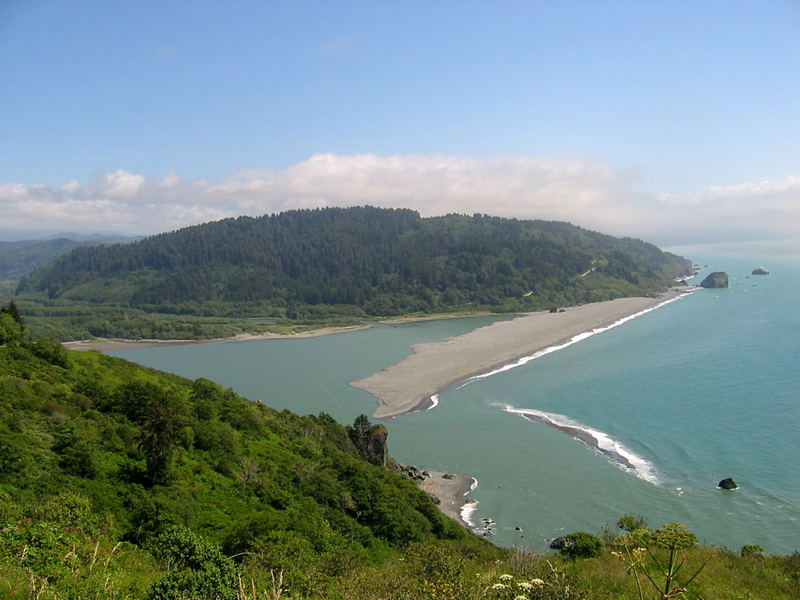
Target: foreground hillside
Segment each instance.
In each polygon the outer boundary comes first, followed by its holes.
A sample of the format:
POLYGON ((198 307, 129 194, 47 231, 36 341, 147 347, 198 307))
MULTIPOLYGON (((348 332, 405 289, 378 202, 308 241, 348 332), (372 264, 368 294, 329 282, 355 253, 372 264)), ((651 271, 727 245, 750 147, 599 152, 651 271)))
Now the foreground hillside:
MULTIPOLYGON (((638 240, 614 238, 565 223, 454 215, 423 219, 414 211, 361 207, 294 211, 254 218, 227 219, 150 237, 133 244, 76 249, 20 281, 18 294, 36 296, 43 305, 64 307, 77 303, 120 306, 149 312, 217 316, 266 316, 295 319, 349 315, 355 317, 396 315, 417 312, 485 308, 497 310, 533 310, 609 299, 621 296, 648 295, 662 290, 691 266, 686 260, 638 240)), ((25 314, 40 315, 34 309, 25 314)))
MULTIPOLYGON (((12 599, 184 599, 275 600, 279 598, 353 600, 388 598, 410 600, 676 598, 797 599, 800 582, 800 555, 785 557, 764 556, 757 547, 747 546, 736 552, 696 546, 696 538, 679 527, 666 526, 651 533, 640 529, 622 538, 608 530, 603 535, 608 547, 592 534, 573 533, 561 557, 498 549, 441 515, 431 499, 369 449, 368 437, 386 431, 359 419, 353 428, 344 428, 325 415, 301 417, 251 402, 205 379, 190 381, 100 354, 70 352, 49 339, 23 343, 24 327, 14 306, 0 309, 0 597, 12 599), (675 565, 686 564, 670 584, 670 596, 657 595, 644 572, 663 588, 666 580, 656 565, 672 565, 670 544, 676 547, 675 565)), ((631 516, 619 521, 628 529, 644 525, 631 516)))

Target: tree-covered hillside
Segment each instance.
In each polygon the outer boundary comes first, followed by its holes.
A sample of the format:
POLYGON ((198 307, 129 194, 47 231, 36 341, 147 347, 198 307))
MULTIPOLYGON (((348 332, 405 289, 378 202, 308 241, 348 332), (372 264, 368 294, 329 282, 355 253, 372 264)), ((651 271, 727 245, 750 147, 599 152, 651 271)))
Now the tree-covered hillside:
POLYGON ((464 306, 503 307, 514 310, 543 308, 555 304, 575 304, 659 291, 690 266, 687 261, 641 241, 615 238, 564 223, 455 215, 423 219, 414 211, 357 207, 291 211, 257 218, 243 217, 215 222, 157 235, 129 245, 78 248, 20 281, 19 294, 41 293, 52 299, 121 304, 152 311, 220 314, 221 306, 237 305, 241 311, 275 308, 291 318, 313 306, 347 306, 352 314, 391 315, 464 306))
MULTIPOLYGON (((248 401, 206 379, 190 381, 100 354, 69 352, 53 340, 22 342, 23 327, 13 306, 0 314, 0 429, 0 562, 35 546, 41 538, 67 552, 79 533, 126 546, 128 553, 139 546, 157 553, 164 536, 173 536, 172 545, 198 544, 237 558, 240 564, 256 561, 262 569, 282 570, 294 579, 293 586, 321 586, 347 570, 391 557, 408 544, 441 539, 464 539, 467 532, 440 512, 432 500, 406 477, 365 457, 361 438, 370 431, 363 425, 353 435, 326 415, 302 417, 248 401)), ((69 576, 69 569, 59 568, 62 556, 43 558, 44 548, 23 555, 19 566, 52 581, 69 576)), ((188 565, 168 581, 172 587, 190 589, 191 570, 203 569, 188 565)), ((171 562, 154 561, 155 581, 171 562)))
POLYGON ((0 280, 17 280, 21 277, 44 265, 58 256, 65 254, 76 247, 94 244, 90 242, 82 242, 63 238, 46 240, 30 240, 11 242, 0 241, 0 280))
POLYGON ((14 281, 44 265, 58 256, 65 254, 76 247, 129 242, 137 238, 107 235, 85 236, 78 234, 65 234, 71 237, 61 237, 46 239, 35 239, 11 241, 0 241, 0 281, 14 281))

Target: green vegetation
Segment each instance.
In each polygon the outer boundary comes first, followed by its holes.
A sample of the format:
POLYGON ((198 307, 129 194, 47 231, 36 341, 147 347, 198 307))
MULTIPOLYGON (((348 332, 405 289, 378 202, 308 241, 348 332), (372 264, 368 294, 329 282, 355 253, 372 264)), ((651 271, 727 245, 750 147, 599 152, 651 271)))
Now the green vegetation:
MULTIPOLYGON (((607 551, 593 534, 580 531, 566 536, 574 550, 564 557, 497 548, 445 517, 426 494, 384 460, 386 428, 361 416, 347 429, 324 414, 302 417, 246 400, 206 379, 191 381, 93 352, 69 352, 53 340, 24 341, 24 326, 13 304, 0 310, 6 333, 0 345, 0 597, 9 599, 70 600, 85 599, 177 600, 195 598, 229 600, 366 600, 371 599, 418 600, 543 599, 674 598, 791 599, 800 593, 800 554, 773 557, 748 544, 739 552, 697 546, 694 535, 674 523, 652 532, 638 528, 611 542, 607 551)), ((644 521, 627 514, 618 521, 628 527, 644 521)))
POLYGON ((89 246, 113 242, 133 241, 133 238, 126 238, 119 236, 99 236, 93 240, 85 239, 81 240, 61 238, 42 240, 0 241, 0 281, 15 281, 49 262, 55 258, 67 253, 76 247, 89 246))
POLYGON ((599 537, 593 534, 582 531, 571 533, 565 537, 565 545, 559 550, 562 555, 574 560, 581 558, 595 558, 601 555, 603 551, 603 544, 599 537))
POLYGON ((84 337, 95 336, 139 338, 152 337, 208 337, 214 326, 240 327, 243 317, 260 317, 319 323, 426 312, 537 310, 633 295, 656 294, 691 267, 688 261, 638 240, 614 238, 565 223, 454 215, 423 219, 414 211, 359 207, 294 211, 257 218, 228 219, 151 237, 132 244, 77 248, 19 281, 17 292, 34 336, 84 337), (148 314, 155 323, 164 322, 163 314, 176 316, 165 329, 146 322, 148 314), (238 319, 238 323, 203 323, 199 317, 238 319), (101 313, 125 315, 126 319, 101 317, 101 313))

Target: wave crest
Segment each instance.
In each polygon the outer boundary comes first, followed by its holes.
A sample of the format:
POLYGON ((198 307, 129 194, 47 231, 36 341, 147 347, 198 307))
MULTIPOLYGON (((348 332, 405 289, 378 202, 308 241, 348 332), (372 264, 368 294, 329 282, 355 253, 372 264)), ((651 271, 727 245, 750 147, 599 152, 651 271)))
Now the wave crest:
POLYGON ((505 404, 503 408, 506 412, 520 415, 528 421, 540 423, 552 427, 569 435, 586 446, 605 455, 613 464, 629 472, 646 481, 655 484, 659 481, 658 473, 652 463, 641 457, 607 434, 577 422, 564 415, 529 409, 519 409, 505 404))

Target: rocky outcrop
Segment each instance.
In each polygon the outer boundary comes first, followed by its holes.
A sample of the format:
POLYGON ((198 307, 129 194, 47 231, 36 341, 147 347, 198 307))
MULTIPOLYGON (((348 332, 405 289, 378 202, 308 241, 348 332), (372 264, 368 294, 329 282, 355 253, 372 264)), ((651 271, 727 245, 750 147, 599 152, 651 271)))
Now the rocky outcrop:
POLYGON ((713 272, 706 277, 700 284, 701 287, 706 288, 725 288, 729 287, 729 275, 725 272, 713 272))
POLYGON ((405 465, 400 463, 396 463, 396 467, 399 472, 407 476, 415 482, 420 483, 431 476, 428 471, 420 471, 416 466, 412 465, 405 465))
POLYGON ((732 478, 725 478, 718 483, 718 487, 722 489, 729 490, 736 489, 738 486, 732 478))
POLYGON ((552 540, 549 546, 552 549, 557 549, 559 550, 564 548, 566 544, 566 536, 561 536, 552 540))
POLYGON ((380 424, 373 427, 367 439, 366 446, 366 450, 367 460, 372 463, 378 465, 386 466, 388 457, 388 430, 384 425, 380 424))
POLYGON ((758 266, 760 267, 756 267, 752 272, 752 275, 766 275, 770 273, 769 270, 762 266, 758 266))

